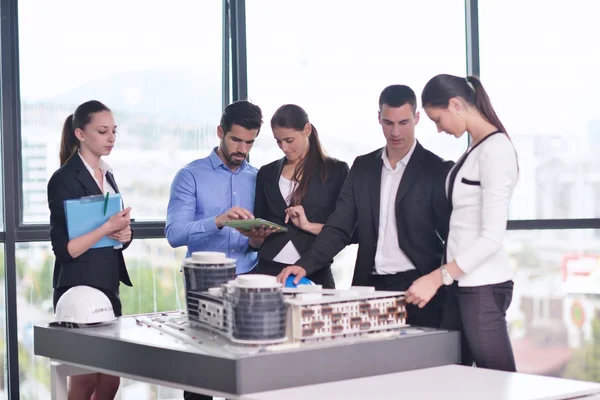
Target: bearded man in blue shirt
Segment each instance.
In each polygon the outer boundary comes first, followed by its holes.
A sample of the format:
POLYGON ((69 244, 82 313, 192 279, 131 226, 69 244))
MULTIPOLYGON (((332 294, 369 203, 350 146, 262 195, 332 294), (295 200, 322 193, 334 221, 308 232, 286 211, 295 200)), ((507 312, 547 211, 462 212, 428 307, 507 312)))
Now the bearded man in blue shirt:
POLYGON ((251 248, 254 239, 243 235, 235 229, 224 226, 225 221, 254 218, 253 213, 257 170, 247 162, 248 154, 259 134, 262 123, 262 113, 259 107, 247 101, 237 101, 225 107, 217 132, 220 142, 207 157, 196 160, 183 167, 176 175, 172 183, 167 213, 165 234, 168 241, 172 247, 187 246, 187 258, 195 251, 216 251, 226 253, 227 257, 236 259, 236 270, 238 274, 246 273, 253 269, 257 262, 257 252, 251 248))

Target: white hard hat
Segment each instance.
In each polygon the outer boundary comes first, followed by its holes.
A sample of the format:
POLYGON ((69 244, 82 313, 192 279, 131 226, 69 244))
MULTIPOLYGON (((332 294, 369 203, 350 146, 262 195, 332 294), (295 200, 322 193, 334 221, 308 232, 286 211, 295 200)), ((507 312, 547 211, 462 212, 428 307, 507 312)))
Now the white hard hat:
POLYGON ((95 288, 87 286, 75 286, 66 291, 59 299, 56 306, 55 323, 69 326, 74 325, 79 326, 84 325, 96 325, 111 322, 116 320, 113 308, 111 303, 107 296, 101 291, 95 288))

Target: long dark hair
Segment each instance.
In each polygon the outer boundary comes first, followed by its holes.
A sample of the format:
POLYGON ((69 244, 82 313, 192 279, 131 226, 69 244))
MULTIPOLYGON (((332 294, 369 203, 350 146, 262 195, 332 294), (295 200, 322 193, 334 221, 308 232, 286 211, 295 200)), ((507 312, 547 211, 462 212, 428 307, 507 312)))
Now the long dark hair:
POLYGON ((503 133, 508 134, 504 126, 497 115, 492 105, 488 95, 479 79, 474 76, 469 76, 465 78, 446 74, 441 74, 432 78, 426 85, 421 95, 423 107, 448 107, 450 98, 459 97, 469 104, 476 107, 485 119, 503 133))
POLYGON ((95 100, 91 100, 80 105, 76 108, 75 112, 67 117, 64 123, 62 133, 59 157, 61 166, 65 164, 77 151, 80 144, 78 139, 75 134, 75 129, 84 129, 90 122, 94 113, 105 111, 112 112, 107 106, 100 102, 95 100))
MULTIPOLYGON (((311 123, 311 133, 309 137, 309 150, 306 156, 296 165, 292 179, 292 182, 298 182, 298 184, 289 198, 291 206, 300 205, 303 198, 307 191, 311 179, 320 171, 320 178, 324 183, 327 178, 327 168, 326 161, 327 157, 322 148, 318 135, 317 129, 311 123)), ((280 107, 273 116, 270 123, 273 130, 276 127, 287 128, 302 132, 306 124, 310 122, 307 114, 305 110, 298 106, 293 104, 287 104, 280 107)))

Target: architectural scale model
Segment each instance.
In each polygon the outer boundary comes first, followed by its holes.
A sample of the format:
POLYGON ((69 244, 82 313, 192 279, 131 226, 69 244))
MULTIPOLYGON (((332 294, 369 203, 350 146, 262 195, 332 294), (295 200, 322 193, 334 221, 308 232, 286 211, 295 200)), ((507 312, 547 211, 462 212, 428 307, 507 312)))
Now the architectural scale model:
POLYGON ((376 291, 371 287, 353 287, 348 290, 323 289, 318 285, 300 285, 296 288, 284 288, 272 276, 253 274, 241 275, 234 279, 230 279, 235 268, 230 259, 213 260, 208 262, 195 253, 195 259, 188 259, 183 265, 186 288, 187 313, 191 326, 215 332, 226 337, 234 343, 257 344, 330 340, 374 334, 379 332, 398 331, 406 325, 405 293, 376 291))
POLYGON ((338 337, 349 337, 385 331, 396 330, 406 326, 406 319, 405 300, 403 292, 393 292, 375 291, 373 287, 353 287, 348 290, 341 290, 325 289, 299 286, 295 289, 284 289, 285 301, 288 307, 288 334, 291 340, 298 341, 326 340, 338 337))

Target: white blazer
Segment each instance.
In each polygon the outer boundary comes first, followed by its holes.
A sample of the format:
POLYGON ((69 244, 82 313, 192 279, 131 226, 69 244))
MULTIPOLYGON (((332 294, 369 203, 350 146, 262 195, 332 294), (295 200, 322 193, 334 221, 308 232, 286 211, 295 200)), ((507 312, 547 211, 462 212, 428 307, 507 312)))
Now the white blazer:
POLYGON ((518 179, 518 166, 516 152, 508 136, 499 131, 486 137, 467 151, 449 173, 446 183, 446 192, 452 203, 453 209, 451 213, 446 258, 449 262, 454 260, 465 274, 458 279, 460 286, 479 286, 500 283, 512 279, 513 275, 508 256, 503 247, 503 241, 507 225, 509 203, 518 179))

